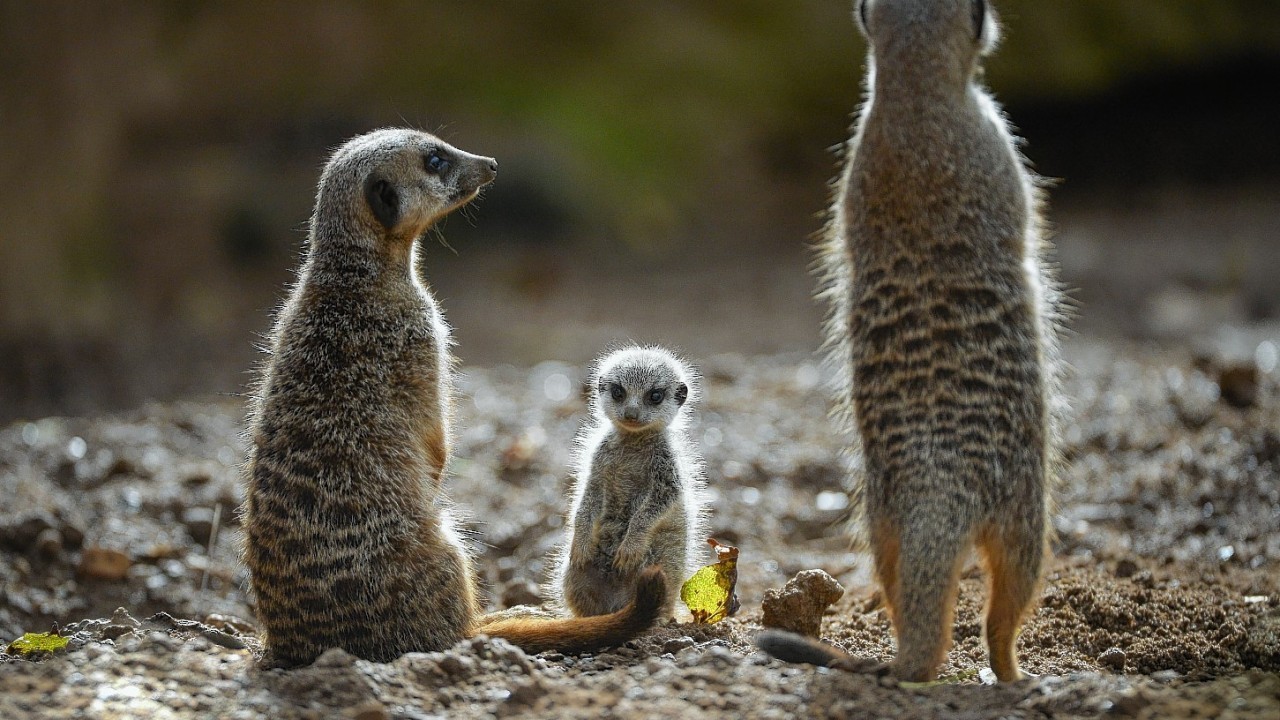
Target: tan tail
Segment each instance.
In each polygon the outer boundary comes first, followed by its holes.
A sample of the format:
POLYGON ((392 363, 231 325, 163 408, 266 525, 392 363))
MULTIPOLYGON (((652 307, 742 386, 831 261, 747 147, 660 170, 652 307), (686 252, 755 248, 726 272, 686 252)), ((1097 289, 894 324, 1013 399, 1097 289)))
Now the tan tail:
POLYGON ((766 630, 756 635, 755 644, 760 650, 784 662, 809 664, 861 673, 883 674, 888 671, 888 666, 873 660, 856 658, 831 645, 794 633, 778 630, 766 630))
POLYGON ((584 652, 622 644, 650 628, 657 619, 665 600, 667 579, 661 568, 655 565, 642 571, 637 579, 634 600, 621 610, 607 615, 559 619, 519 618, 499 620, 477 626, 471 633, 502 637, 530 653, 552 650, 569 653, 584 652))

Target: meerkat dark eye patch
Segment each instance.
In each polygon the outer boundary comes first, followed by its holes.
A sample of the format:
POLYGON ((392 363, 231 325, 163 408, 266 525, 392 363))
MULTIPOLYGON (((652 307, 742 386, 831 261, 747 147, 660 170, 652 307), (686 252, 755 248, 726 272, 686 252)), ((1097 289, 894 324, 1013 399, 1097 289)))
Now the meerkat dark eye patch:
POLYGON ((656 406, 661 404, 665 398, 666 394, 666 390, 660 388, 651 390, 648 395, 648 400, 649 404, 656 406))
POLYGON ((609 387, 609 391, 611 396, 614 401, 620 402, 624 400, 626 396, 626 391, 620 384, 612 383, 609 387))
POLYGON ((975 41, 981 42, 983 39, 987 14, 987 6, 985 0, 973 0, 972 9, 971 7, 975 41))
POLYGON ((426 156, 424 162, 424 167, 428 173, 438 175, 443 175, 450 169, 452 163, 448 155, 439 149, 432 149, 426 156))
POLYGON ((373 215, 385 229, 390 230, 397 224, 400 216, 400 201, 398 193, 394 186, 384 179, 370 176, 366 181, 364 189, 365 198, 373 215))
POLYGON ((679 383, 676 388, 674 395, 674 397, 678 405, 683 405, 686 401, 688 397, 688 389, 687 385, 683 383, 679 383))

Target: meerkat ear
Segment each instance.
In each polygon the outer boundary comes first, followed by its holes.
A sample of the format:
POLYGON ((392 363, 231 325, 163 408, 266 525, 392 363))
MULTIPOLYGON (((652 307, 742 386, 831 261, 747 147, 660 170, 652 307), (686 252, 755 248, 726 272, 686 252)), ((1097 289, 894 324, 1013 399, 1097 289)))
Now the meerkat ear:
POLYGON ((682 406, 686 402, 688 395, 688 386, 684 383, 678 383, 674 393, 674 397, 678 406, 682 406))
POLYGON ((385 229, 390 230, 396 225, 400 217, 400 203, 398 193, 392 184, 384 179, 371 175, 365 182, 364 192, 366 201, 373 215, 385 229))

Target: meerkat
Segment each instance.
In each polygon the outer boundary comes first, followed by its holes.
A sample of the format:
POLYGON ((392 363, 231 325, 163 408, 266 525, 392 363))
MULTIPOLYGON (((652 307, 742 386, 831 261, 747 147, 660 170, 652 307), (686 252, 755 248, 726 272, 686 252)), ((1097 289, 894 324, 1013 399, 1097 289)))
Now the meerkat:
POLYGON ((631 603, 613 615, 589 619, 488 619, 481 615, 472 563, 440 485, 449 462, 454 385, 449 328, 417 269, 420 236, 435 222, 472 199, 496 177, 497 161, 462 151, 424 132, 385 128, 351 140, 333 153, 321 176, 305 254, 295 285, 276 320, 265 367, 248 414, 244 556, 259 617, 265 629, 263 665, 290 667, 311 663, 323 650, 337 646, 365 659, 387 662, 407 652, 440 650, 478 632, 505 637, 528 650, 584 650, 623 642, 651 625, 666 595, 665 578, 657 568, 639 574, 631 603))
POLYGON ((591 378, 591 418, 579 434, 571 507, 566 521, 567 535, 551 588, 570 612, 577 616, 596 616, 616 612, 627 605, 638 573, 647 566, 660 566, 670 581, 660 614, 672 617, 681 582, 690 572, 705 539, 702 461, 684 429, 696 394, 695 372, 671 352, 659 347, 626 347, 599 358, 591 378))
MULTIPOLYGON (((991 667, 1001 682, 1021 677, 1014 648, 1019 628, 1036 598, 1048 544, 1050 491, 1057 464, 1058 294, 1042 229, 1041 194, 998 107, 979 82, 979 62, 996 44, 996 16, 983 0, 863 0, 857 3, 857 22, 869 43, 867 97, 849 144, 820 261, 833 307, 827 329, 835 365, 847 372, 841 397, 856 430, 864 472, 859 501, 878 579, 897 640, 897 654, 888 669, 901 680, 931 681, 950 647, 958 574, 970 547, 976 546, 990 581, 984 629, 991 667)), ((781 658, 858 668, 864 665, 829 648, 770 632, 758 644, 781 658)))

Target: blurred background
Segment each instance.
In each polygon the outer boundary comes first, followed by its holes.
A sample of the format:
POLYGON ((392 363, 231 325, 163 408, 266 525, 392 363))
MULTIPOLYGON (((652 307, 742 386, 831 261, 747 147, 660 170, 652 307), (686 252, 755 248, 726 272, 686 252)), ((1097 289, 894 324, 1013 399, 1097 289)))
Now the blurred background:
MULTIPOLYGON (((242 391, 301 250, 318 172, 330 150, 354 134, 389 124, 413 125, 502 162, 499 180, 472 209, 445 222, 442 243, 426 238, 426 273, 455 329, 461 362, 474 365, 584 362, 614 339, 674 344, 691 356, 815 350, 822 308, 812 302, 807 238, 820 227, 836 156, 861 93, 864 46, 851 21, 851 0, 588 2, 269 2, 4 2, 0 10, 0 421, 125 408, 150 399, 242 391)), ((1274 327, 1280 308, 1280 4, 1273 0, 1002 0, 1005 41, 987 66, 987 81, 1020 129, 1038 172, 1057 179, 1050 204, 1064 277, 1079 304, 1078 337, 1179 343, 1225 327, 1274 327)))

